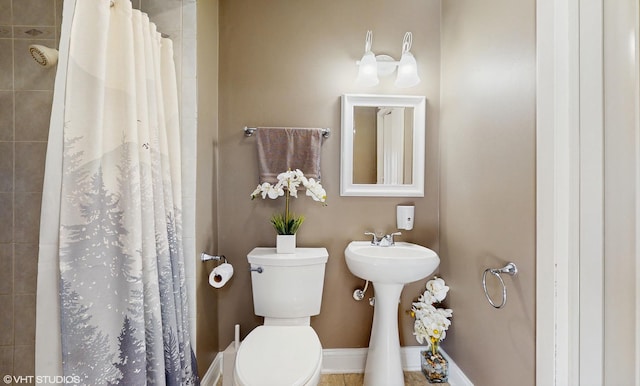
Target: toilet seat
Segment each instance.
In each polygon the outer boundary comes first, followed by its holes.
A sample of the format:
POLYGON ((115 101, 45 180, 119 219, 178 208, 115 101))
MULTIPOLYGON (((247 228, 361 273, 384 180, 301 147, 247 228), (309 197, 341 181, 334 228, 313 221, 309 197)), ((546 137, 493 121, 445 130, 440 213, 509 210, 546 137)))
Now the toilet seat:
POLYGON ((293 386, 314 385, 318 382, 322 361, 322 347, 315 331, 309 326, 259 326, 250 333, 241 344, 237 353, 235 369, 235 381, 236 385, 253 386, 293 386))

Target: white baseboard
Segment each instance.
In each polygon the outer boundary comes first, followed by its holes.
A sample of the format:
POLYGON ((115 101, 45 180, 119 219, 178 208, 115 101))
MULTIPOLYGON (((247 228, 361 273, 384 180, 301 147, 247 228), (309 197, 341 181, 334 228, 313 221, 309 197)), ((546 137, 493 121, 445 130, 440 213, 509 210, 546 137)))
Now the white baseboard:
POLYGON ((205 374, 202 378, 200 382, 201 386, 215 386, 219 380, 222 374, 222 363, 223 353, 219 352, 216 356, 205 374))
MULTIPOLYGON (((349 348, 345 349, 327 349, 323 350, 323 364, 322 373, 328 374, 355 373, 363 373, 366 361, 367 348, 349 348)), ((408 371, 421 371, 420 352, 426 348, 422 346, 407 346, 401 348, 401 358, 403 370, 408 371)), ((452 386, 473 386, 473 384, 446 352, 441 348, 440 350, 449 362, 449 384, 452 386)))
POLYGON ((368 348, 345 348, 343 349, 324 349, 323 353, 322 374, 329 374, 363 373, 364 371, 368 348))
MULTIPOLYGON (((340 374, 349 373, 363 373, 366 361, 367 348, 347 348, 343 349, 323 349, 323 360, 322 373, 340 374)), ((421 367, 420 362, 420 351, 426 349, 422 346, 407 346, 401 348, 401 352, 403 369, 407 371, 420 371, 421 367)), ((452 386, 473 386, 473 384, 452 359, 441 348, 441 351, 449 362, 449 384, 452 386)), ((205 375, 201 381, 201 386, 215 386, 222 372, 222 351, 216 357, 205 375)))

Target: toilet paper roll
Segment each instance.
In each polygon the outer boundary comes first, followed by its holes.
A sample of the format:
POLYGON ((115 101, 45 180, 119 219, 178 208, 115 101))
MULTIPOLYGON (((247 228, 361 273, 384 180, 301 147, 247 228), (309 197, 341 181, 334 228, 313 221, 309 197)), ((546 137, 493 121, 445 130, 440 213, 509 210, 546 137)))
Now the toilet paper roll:
POLYGON ((232 265, 228 263, 224 263, 214 268, 209 277, 209 282, 212 287, 216 288, 220 288, 226 284, 230 280, 233 275, 234 270, 232 265))

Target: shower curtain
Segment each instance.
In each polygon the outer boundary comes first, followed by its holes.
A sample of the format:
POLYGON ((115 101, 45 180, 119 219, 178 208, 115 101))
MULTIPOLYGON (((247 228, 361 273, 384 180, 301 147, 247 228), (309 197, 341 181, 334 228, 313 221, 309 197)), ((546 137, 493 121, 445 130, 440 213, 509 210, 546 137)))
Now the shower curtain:
POLYGON ((161 36, 145 14, 132 9, 130 0, 65 0, 60 52, 47 154, 42 210, 38 280, 36 336, 36 376, 58 376, 56 383, 141 385, 148 384, 188 385, 199 383, 190 338, 182 243, 180 133, 175 69, 171 41, 161 36))

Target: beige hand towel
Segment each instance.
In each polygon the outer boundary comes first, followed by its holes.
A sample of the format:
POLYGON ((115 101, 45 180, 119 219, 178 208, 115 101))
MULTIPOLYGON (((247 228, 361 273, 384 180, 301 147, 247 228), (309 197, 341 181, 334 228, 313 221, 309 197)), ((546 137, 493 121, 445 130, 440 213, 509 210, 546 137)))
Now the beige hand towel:
POLYGON ((322 129, 318 128, 258 128, 256 135, 259 169, 259 182, 277 183, 277 175, 288 170, 300 169, 307 178, 314 178, 320 181, 320 163, 322 139, 322 129))

